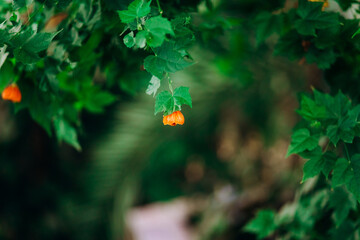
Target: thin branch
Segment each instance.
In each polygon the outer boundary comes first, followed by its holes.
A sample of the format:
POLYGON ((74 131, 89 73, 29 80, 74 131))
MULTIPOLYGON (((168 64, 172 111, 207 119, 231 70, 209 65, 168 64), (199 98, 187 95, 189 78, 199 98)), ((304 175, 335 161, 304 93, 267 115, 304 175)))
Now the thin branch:
POLYGON ((163 10, 161 8, 159 0, 156 0, 157 2, 158 9, 161 16, 163 14, 163 10))

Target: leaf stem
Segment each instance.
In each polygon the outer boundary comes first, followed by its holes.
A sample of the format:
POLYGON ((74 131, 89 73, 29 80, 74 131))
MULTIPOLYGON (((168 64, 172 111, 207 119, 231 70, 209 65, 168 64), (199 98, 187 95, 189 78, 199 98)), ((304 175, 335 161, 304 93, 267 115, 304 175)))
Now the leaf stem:
POLYGON ((350 161, 350 158, 348 150, 346 143, 344 143, 344 147, 346 154, 346 158, 347 156, 348 161, 350 161))
POLYGON ((163 14, 163 10, 161 8, 159 0, 156 0, 157 2, 158 9, 161 16, 163 14))
POLYGON ((153 47, 150 47, 155 56, 157 56, 157 54, 154 50, 153 47))
MULTIPOLYGON (((174 93, 172 85, 172 81, 170 77, 168 72, 166 72, 165 77, 166 78, 168 79, 168 83, 170 91, 171 91, 172 97, 174 94, 174 93)), ((176 108, 175 104, 174 104, 172 113, 173 112, 175 112, 176 108)))
POLYGON ((137 25, 137 30, 140 31, 142 30, 142 27, 139 21, 139 19, 140 18, 136 17, 137 25))
POLYGON ((330 144, 330 140, 329 140, 325 148, 324 152, 326 152, 330 144))
MULTIPOLYGON (((46 4, 48 0, 45 0, 41 6, 42 7, 38 8, 35 12, 33 12, 32 16, 31 16, 30 17, 28 12, 28 24, 30 27, 30 20, 41 11, 44 9, 45 5, 46 4)), ((27 6, 26 9, 28 10, 27 6)), ((35 4, 34 5, 35 7, 35 4)), ((31 15, 31 12, 30 14, 31 15)))
POLYGON ((173 92, 172 81, 170 77, 169 78, 169 73, 166 73, 166 78, 168 78, 169 89, 170 89, 172 96, 174 93, 173 92))

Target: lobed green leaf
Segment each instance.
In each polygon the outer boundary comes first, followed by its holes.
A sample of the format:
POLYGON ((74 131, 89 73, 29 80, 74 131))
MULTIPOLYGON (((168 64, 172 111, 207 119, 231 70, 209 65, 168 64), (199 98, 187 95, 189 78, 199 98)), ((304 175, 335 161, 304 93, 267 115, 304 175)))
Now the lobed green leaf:
POLYGON ((274 211, 270 210, 262 210, 257 213, 256 217, 247 224, 244 228, 245 231, 249 232, 256 233, 258 237, 258 239, 262 239, 268 236, 274 232, 277 226, 275 224, 275 215, 274 211))
POLYGON ((145 28, 148 33, 147 37, 147 42, 149 46, 154 47, 160 47, 163 43, 166 37, 166 33, 174 36, 174 32, 171 25, 170 21, 169 21, 161 16, 156 16, 158 17, 153 17, 146 21, 145 26, 145 28))
POLYGON ((119 16, 122 22, 125 23, 130 23, 139 18, 144 17, 150 13, 151 9, 150 7, 151 1, 143 0, 135 0, 128 6, 128 10, 118 11, 119 16))
POLYGON ((155 76, 152 76, 152 77, 148 86, 147 91, 146 89, 146 94, 155 96, 157 92, 157 91, 160 87, 161 84, 161 80, 155 76))
POLYGON ((311 151, 318 147, 318 139, 315 137, 310 135, 310 131, 306 128, 302 128, 295 131, 292 136, 292 140, 287 153, 286 158, 290 155, 295 153, 299 153, 303 152, 307 150, 311 151))

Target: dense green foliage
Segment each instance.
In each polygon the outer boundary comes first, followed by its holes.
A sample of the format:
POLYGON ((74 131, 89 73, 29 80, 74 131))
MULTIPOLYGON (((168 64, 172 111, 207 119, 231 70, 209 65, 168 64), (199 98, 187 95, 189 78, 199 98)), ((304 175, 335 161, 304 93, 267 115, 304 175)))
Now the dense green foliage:
MULTIPOLYGON (((357 90, 360 84, 350 85, 351 75, 358 75, 358 60, 356 56, 359 52, 357 33, 359 21, 354 19, 346 19, 339 13, 323 11, 323 2, 299 1, 299 7, 286 13, 261 15, 257 18, 263 21, 258 33, 257 38, 261 40, 275 32, 281 35, 275 48, 275 54, 283 55, 293 60, 305 58, 307 63, 316 63, 319 68, 325 69, 325 79, 329 83, 333 96, 313 89, 313 97, 304 93, 300 99, 300 107, 297 112, 302 117, 302 121, 295 127, 287 155, 298 154, 307 160, 304 166, 302 183, 311 179, 312 183, 308 190, 300 191, 294 202, 283 207, 278 214, 268 210, 260 211, 255 219, 244 228, 248 231, 256 233, 260 239, 276 232, 276 236, 282 239, 357 239, 359 220, 358 210, 360 198, 360 156, 357 152, 360 122, 360 108, 357 90), (264 32, 269 21, 275 22, 283 28, 275 28, 270 32, 264 32), (330 75, 335 71, 342 75, 341 81, 338 75, 330 75), (346 91, 347 97, 341 90, 346 91)), ((338 1, 343 10, 347 10, 352 4, 346 1, 338 1)))
MULTIPOLYGON (((190 17, 186 16, 181 12, 170 21, 162 16, 162 9, 151 6, 151 1, 138 0, 130 4, 128 10, 118 11, 121 20, 125 26, 120 23, 115 11, 110 11, 98 1, 58 1, 34 2, 32 11, 29 10, 30 2, 24 1, 16 1, 12 4, 4 4, 1 8, 3 26, 0 31, 0 46, 3 46, 1 74, 1 91, 10 83, 18 83, 23 95, 23 101, 15 106, 17 111, 27 108, 33 119, 38 123, 52 136, 53 129, 59 142, 65 141, 79 150, 81 149, 78 139, 78 130, 81 125, 79 114, 84 110, 94 113, 102 113, 105 107, 117 100, 114 94, 109 92, 120 78, 129 78, 139 75, 144 75, 139 70, 142 64, 146 70, 153 75, 147 92, 155 96, 161 81, 164 77, 168 81, 171 92, 162 92, 157 97, 155 113, 163 112, 167 115, 176 110, 180 110, 182 104, 192 105, 188 89, 183 87, 172 89, 169 73, 173 73, 193 64, 184 58, 190 58, 186 50, 194 40, 194 34, 186 26, 190 24, 190 17), (139 59, 126 60, 126 54, 132 54, 125 50, 118 35, 126 33, 123 41, 127 47, 142 48, 152 51, 155 55, 150 55, 145 58, 144 63, 139 59), (127 71, 132 77, 118 74, 125 74, 115 70, 120 66, 124 68, 134 68, 127 71), (65 19, 56 23, 57 14, 66 14, 65 19), (94 85, 92 75, 97 81, 94 85)), ((124 90, 132 90, 125 86, 119 86, 124 90)))
POLYGON ((279 234, 291 239, 302 239, 312 236, 323 239, 337 239, 344 234, 350 239, 354 239, 359 234, 357 228, 359 221, 356 213, 360 196, 359 192, 360 186, 360 155, 355 152, 349 152, 348 148, 352 148, 353 140, 360 135, 358 129, 359 125, 360 105, 353 106, 348 98, 341 91, 334 97, 314 90, 314 100, 304 94, 301 98, 301 103, 298 112, 304 120, 296 128, 292 136, 292 140, 288 150, 288 155, 295 153, 307 160, 303 169, 303 182, 315 177, 319 179, 313 179, 312 185, 316 182, 321 182, 321 186, 311 186, 311 191, 301 192, 295 202, 284 207, 278 215, 266 210, 259 212, 255 220, 249 223, 245 228, 249 231, 258 233, 259 238, 265 237, 279 229, 279 234), (272 225, 264 224, 264 221, 272 222, 272 225), (330 215, 332 220, 323 221, 330 215), (318 224, 323 224, 320 229, 318 224), (287 229, 284 233, 282 229, 287 229))

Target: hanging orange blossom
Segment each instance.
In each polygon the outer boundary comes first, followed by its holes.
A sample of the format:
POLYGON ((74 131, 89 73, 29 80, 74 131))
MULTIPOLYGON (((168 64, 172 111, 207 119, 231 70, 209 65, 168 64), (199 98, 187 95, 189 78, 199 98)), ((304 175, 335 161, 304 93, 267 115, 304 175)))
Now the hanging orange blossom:
POLYGON ((16 84, 14 83, 4 89, 2 93, 2 98, 5 100, 9 100, 15 103, 21 102, 22 96, 20 90, 16 84))
POLYGON ((165 125, 176 126, 177 124, 182 125, 184 124, 185 120, 183 115, 180 111, 176 111, 169 115, 163 116, 163 124, 165 125))

